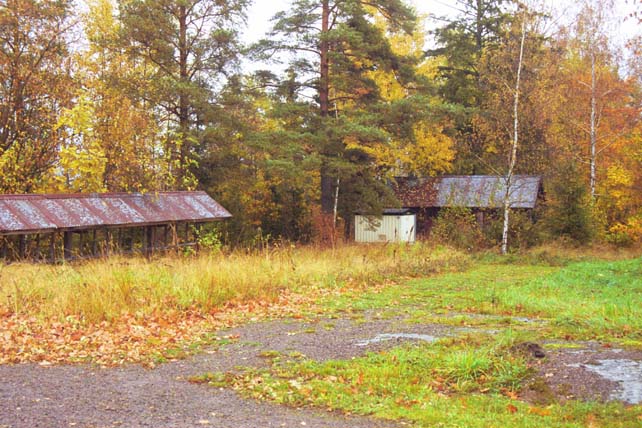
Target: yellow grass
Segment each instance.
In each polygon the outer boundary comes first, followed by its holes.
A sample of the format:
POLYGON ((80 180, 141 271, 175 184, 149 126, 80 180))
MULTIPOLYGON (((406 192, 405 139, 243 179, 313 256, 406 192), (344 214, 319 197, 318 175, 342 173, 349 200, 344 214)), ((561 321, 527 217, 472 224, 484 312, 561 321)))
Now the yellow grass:
POLYGON ((306 293, 321 289, 368 286, 392 277, 423 275, 439 271, 463 268, 468 262, 468 256, 452 250, 417 244, 412 246, 402 245, 371 246, 349 245, 335 249, 303 248, 277 248, 256 253, 206 254, 195 257, 164 257, 149 261, 142 258, 127 258, 123 257, 53 266, 48 265, 16 264, 0 267, 0 316, 20 315, 50 320, 71 316, 90 323, 113 319, 125 314, 145 315, 164 310, 181 310, 191 308, 208 311, 228 303, 253 300, 272 301, 284 292, 306 293))

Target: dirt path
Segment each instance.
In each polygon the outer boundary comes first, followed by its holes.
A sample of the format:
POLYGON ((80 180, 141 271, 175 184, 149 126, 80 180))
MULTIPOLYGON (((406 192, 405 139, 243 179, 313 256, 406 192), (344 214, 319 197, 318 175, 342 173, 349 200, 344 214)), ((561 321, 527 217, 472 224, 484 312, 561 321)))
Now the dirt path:
MULTIPOLYGON (((231 391, 190 383, 188 377, 212 372, 233 370, 235 366, 260 366, 267 363, 261 356, 263 351, 296 352, 316 360, 345 359, 394 345, 403 340, 428 340, 458 333, 458 329, 434 324, 427 325, 407 324, 400 319, 380 320, 367 317, 358 321, 347 319, 327 319, 314 322, 290 321, 276 321, 252 324, 222 333, 240 337, 237 341, 218 350, 210 350, 184 360, 163 364, 152 370, 134 366, 112 369, 104 369, 88 366, 61 366, 45 367, 34 365, 0 366, 0 428, 47 427, 191 427, 206 426, 235 428, 246 427, 294 427, 355 428, 398 427, 404 424, 307 409, 295 409, 241 398, 231 391)), ((621 386, 615 381, 609 381, 583 365, 598 358, 607 359, 616 355, 613 351, 588 349, 584 352, 560 349, 552 352, 540 368, 540 376, 555 389, 563 383, 569 396, 582 398, 581 384, 587 384, 603 398, 609 398, 621 386)), ((621 355, 632 361, 642 361, 642 352, 637 351, 621 355)))

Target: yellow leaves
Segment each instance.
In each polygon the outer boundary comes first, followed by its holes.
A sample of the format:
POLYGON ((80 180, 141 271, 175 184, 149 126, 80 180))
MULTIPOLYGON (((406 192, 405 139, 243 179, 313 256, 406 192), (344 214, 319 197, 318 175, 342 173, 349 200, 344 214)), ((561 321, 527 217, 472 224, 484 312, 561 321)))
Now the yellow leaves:
POLYGON ((623 240, 631 243, 638 242, 642 242, 642 213, 628 218, 625 223, 617 222, 609 228, 609 233, 614 239, 623 240))
POLYGON ((95 138, 93 123, 95 113, 93 103, 82 93, 74 108, 64 110, 60 116, 56 128, 64 131, 67 136, 65 143, 60 149, 58 171, 55 175, 58 190, 67 190, 93 192, 104 191, 103 176, 107 160, 101 146, 95 138))
POLYGON ((114 6, 111 0, 87 0, 89 11, 86 16, 85 29, 88 39, 92 40, 96 40, 100 38, 110 38, 115 39, 118 35, 119 26, 114 17, 114 6))
POLYGON ((529 406, 528 412, 529 414, 541 416, 548 416, 552 415, 550 410, 546 408, 542 408, 534 406, 530 407, 529 406))
MULTIPOLYGON (((362 148, 377 160, 377 164, 385 166, 392 170, 393 174, 406 173, 416 173, 420 175, 433 175, 445 173, 451 170, 454 157, 454 141, 443 132, 442 126, 423 122, 414 126, 415 142, 392 141, 387 145, 381 145, 370 148, 362 148)), ((357 146, 357 142, 346 139, 347 147, 357 146)))
POLYGON ((444 134, 442 127, 430 126, 425 123, 419 123, 414 129, 416 141, 415 145, 411 147, 411 155, 414 160, 414 170, 421 173, 429 175, 439 174, 448 172, 451 168, 455 153, 454 152, 452 139, 444 134))

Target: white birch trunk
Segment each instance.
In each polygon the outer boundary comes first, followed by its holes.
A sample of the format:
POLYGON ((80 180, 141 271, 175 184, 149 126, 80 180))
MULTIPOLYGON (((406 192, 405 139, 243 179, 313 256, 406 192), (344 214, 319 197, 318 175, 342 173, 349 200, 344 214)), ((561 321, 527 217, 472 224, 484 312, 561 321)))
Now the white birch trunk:
POLYGON ((591 200, 594 201, 596 190, 596 158, 597 154, 596 150, 597 142, 596 115, 596 81, 595 58, 595 52, 591 50, 591 101, 590 124, 590 192, 591 200))
POLYGON ((340 180, 338 177, 336 180, 336 185, 334 197, 333 212, 333 232, 336 236, 336 231, 338 212, 339 188, 340 190, 340 180))
POLYGON ((512 180, 516 163, 517 156, 519 119, 518 114, 519 100, 520 82, 526 32, 526 21, 523 17, 521 29, 522 33, 520 45, 520 50, 517 73, 514 95, 513 115, 514 123, 514 128, 509 167, 505 179, 506 189, 503 202, 504 216, 501 253, 505 255, 508 251, 508 237, 510 210, 510 196, 512 184, 512 180))

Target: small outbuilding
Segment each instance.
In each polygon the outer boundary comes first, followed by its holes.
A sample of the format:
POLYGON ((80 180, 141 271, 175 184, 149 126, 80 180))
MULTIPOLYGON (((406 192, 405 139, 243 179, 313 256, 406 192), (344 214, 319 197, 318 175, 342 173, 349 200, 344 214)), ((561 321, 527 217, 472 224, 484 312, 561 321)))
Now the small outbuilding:
POLYGON ((362 215, 355 215, 355 238, 356 242, 370 243, 375 242, 414 242, 416 237, 416 216, 410 209, 385 209, 382 216, 377 217, 362 215))
MULTIPOLYGON (((429 231, 435 218, 440 210, 444 208, 462 207, 471 209, 477 216, 479 222, 483 225, 485 215, 497 212, 503 207, 507 186, 505 176, 491 176, 473 175, 471 176, 450 176, 423 178, 398 178, 392 187, 402 207, 408 209, 417 214, 417 233, 422 234, 429 231)), ((543 195, 542 188, 542 177, 533 175, 514 175, 511 180, 511 184, 508 194, 511 209, 520 209, 532 212, 543 195)))
POLYGON ((231 217, 230 213, 203 191, 181 192, 77 194, 44 194, 0 195, 0 257, 5 260, 27 259, 52 261, 108 255, 112 252, 138 252, 149 255, 157 251, 197 245, 195 233, 201 225, 231 217))

